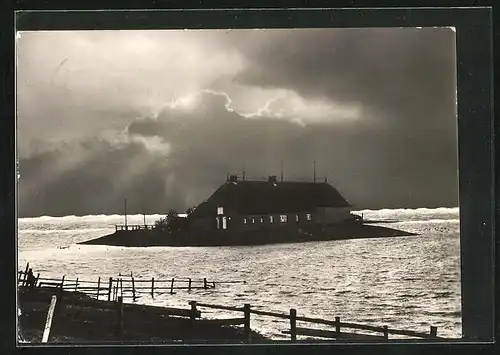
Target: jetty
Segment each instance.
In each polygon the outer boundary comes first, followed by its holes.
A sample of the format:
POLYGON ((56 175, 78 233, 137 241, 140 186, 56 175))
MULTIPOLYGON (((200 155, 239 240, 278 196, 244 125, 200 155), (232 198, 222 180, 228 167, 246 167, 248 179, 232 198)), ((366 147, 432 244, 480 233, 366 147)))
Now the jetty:
MULTIPOLYGON (((410 341, 438 341, 443 338, 439 337, 435 326, 429 326, 427 331, 394 329, 384 325, 369 325, 343 321, 338 315, 329 320, 301 315, 299 310, 291 308, 287 313, 270 311, 248 303, 239 306, 211 304, 192 300, 186 302, 186 308, 149 306, 138 304, 133 298, 131 303, 125 302, 127 292, 114 292, 109 286, 102 294, 100 286, 78 288, 75 283, 70 285, 63 276, 58 282, 46 281, 54 279, 41 278, 37 273, 37 282, 33 281, 33 272, 27 267, 27 271, 18 271, 18 281, 20 341, 35 343, 124 343, 148 342, 153 343, 247 343, 306 342, 382 342, 391 340, 394 335, 401 336, 410 341), (253 317, 271 317, 280 322, 281 332, 285 338, 281 340, 274 340, 262 335, 251 326, 253 317), (227 312, 230 316, 214 318, 209 309, 227 312)), ((207 289, 214 288, 207 282, 207 289)))

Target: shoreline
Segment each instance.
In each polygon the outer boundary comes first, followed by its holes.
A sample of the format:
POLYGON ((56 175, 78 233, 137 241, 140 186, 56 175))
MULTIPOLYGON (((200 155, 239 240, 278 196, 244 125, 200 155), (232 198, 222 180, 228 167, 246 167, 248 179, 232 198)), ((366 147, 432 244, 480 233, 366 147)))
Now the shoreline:
POLYGON ((206 235, 199 235, 186 232, 180 232, 138 231, 117 231, 111 234, 78 243, 84 245, 102 245, 128 247, 173 246, 183 247, 194 246, 204 247, 237 246, 249 246, 291 243, 300 243, 318 241, 383 238, 394 237, 417 236, 418 234, 386 227, 358 224, 360 225, 336 226, 304 229, 288 228, 284 227, 265 230, 248 231, 237 233, 233 233, 229 231, 217 232, 206 235))
MULTIPOLYGON (((58 298, 48 343, 55 344, 96 343, 102 342, 107 344, 114 343, 132 342, 165 343, 171 344, 182 343, 220 343, 225 342, 244 343, 245 339, 243 329, 229 326, 222 326, 214 324, 197 324, 193 327, 189 319, 172 316, 166 307, 151 306, 134 303, 123 303, 123 332, 120 336, 117 331, 118 327, 117 302, 111 301, 98 300, 78 291, 64 291, 61 298, 60 290, 53 288, 38 288, 30 289, 20 286, 18 295, 21 314, 19 318, 19 339, 21 344, 40 344, 52 295, 56 294, 58 298)), ((259 333, 251 330, 252 341, 263 342, 270 340, 259 333)))

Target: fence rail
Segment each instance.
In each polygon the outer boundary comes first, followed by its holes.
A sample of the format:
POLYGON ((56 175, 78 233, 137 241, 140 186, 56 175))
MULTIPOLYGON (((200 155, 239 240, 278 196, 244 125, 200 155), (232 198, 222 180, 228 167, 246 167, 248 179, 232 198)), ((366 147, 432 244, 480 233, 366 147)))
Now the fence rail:
POLYGON ((250 304, 246 304, 242 307, 239 307, 201 303, 194 301, 188 302, 193 307, 207 308, 237 312, 243 312, 245 316, 243 324, 250 329, 250 314, 253 314, 290 320, 290 330, 285 330, 281 332, 284 334, 290 334, 292 342, 296 340, 297 335, 310 336, 324 338, 344 339, 353 340, 389 340, 389 334, 425 339, 443 339, 437 336, 437 327, 430 326, 430 333, 405 330, 391 329, 386 326, 376 326, 346 322, 341 322, 339 317, 335 317, 335 320, 326 320, 326 319, 297 316, 295 309, 291 309, 289 314, 257 310, 251 308, 250 304), (332 326, 336 330, 329 330, 306 328, 296 326, 297 321, 302 322, 332 326), (382 334, 375 335, 341 331, 341 329, 347 329, 369 331, 382 334))
MULTIPOLYGON (((190 321, 193 326, 197 324, 208 324, 222 326, 243 326, 245 340, 251 343, 251 314, 289 320, 289 328, 280 332, 290 335, 290 341, 296 341, 298 336, 306 336, 320 338, 355 340, 363 341, 378 340, 388 340, 390 334, 423 339, 443 339, 437 336, 437 327, 430 325, 430 333, 405 330, 392 329, 385 326, 377 326, 347 322, 341 322, 340 317, 335 317, 335 320, 298 316, 296 309, 290 309, 289 314, 253 309, 250 304, 245 304, 241 307, 224 305, 218 305, 189 301, 190 309, 168 307, 142 306, 144 310, 159 312, 169 315, 186 318, 190 321), (202 311, 198 308, 208 308, 243 313, 242 317, 211 319, 202 319, 202 311), (297 322, 317 324, 329 326, 334 329, 320 329, 297 327, 297 322), (359 330, 373 332, 379 334, 363 334, 345 330, 359 330)), ((65 275, 61 279, 47 278, 41 278, 39 274, 35 277, 28 264, 25 271, 18 271, 18 284, 23 287, 36 288, 46 285, 54 286, 60 291, 80 291, 94 296, 98 299, 102 296, 105 300, 113 302, 116 306, 119 332, 123 334, 123 322, 124 312, 133 305, 123 305, 124 297, 131 297, 135 301, 139 293, 147 293, 152 295, 162 289, 173 291, 179 289, 207 289, 215 287, 215 283, 209 283, 206 278, 200 280, 188 279, 148 280, 136 280, 133 276, 129 279, 117 278, 102 279, 99 277, 97 282, 74 279, 65 279, 65 275), (151 287, 136 287, 134 283, 139 282, 151 282, 151 287), (189 288, 182 286, 175 287, 175 281, 179 283, 188 282, 189 288), (124 289, 123 284, 130 281, 132 287, 124 289), (162 283, 169 283, 169 286, 157 286, 162 283), (124 290, 133 294, 126 295, 124 290), (203 286, 194 286, 198 282, 203 286)))
POLYGON ((25 271, 18 271, 18 285, 32 287, 51 287, 58 288, 68 291, 80 291, 98 299, 104 299, 110 301, 116 301, 118 297, 127 298, 131 299, 135 301, 143 295, 149 295, 154 298, 157 295, 167 293, 173 294, 177 291, 182 290, 186 291, 203 290, 210 290, 216 288, 216 284, 222 285, 226 284, 243 283, 245 281, 210 281, 206 278, 180 278, 158 279, 153 278, 147 279, 135 278, 131 272, 131 276, 102 278, 100 276, 97 281, 91 280, 83 280, 79 278, 73 279, 69 279, 64 276, 60 278, 46 277, 40 277, 39 273, 35 276, 28 263, 25 271))

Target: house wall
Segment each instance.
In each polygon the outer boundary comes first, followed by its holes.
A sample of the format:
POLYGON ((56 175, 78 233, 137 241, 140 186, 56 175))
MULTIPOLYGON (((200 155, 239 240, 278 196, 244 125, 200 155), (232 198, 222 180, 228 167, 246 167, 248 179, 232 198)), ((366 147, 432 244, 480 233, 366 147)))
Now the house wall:
MULTIPOLYGON (((350 208, 319 208, 309 214, 305 212, 297 213, 270 214, 264 215, 251 215, 243 216, 232 213, 226 215, 227 230, 233 231, 244 230, 257 230, 265 228, 278 228, 282 226, 294 226, 292 225, 302 226, 314 223, 327 224, 331 224, 338 223, 345 220, 352 219, 350 212, 350 208), (281 216, 286 216, 286 222, 281 222, 281 216), (272 217, 273 221, 271 224, 270 217, 272 217), (310 217, 308 220, 308 214, 310 217)), ((216 218, 221 216, 212 215, 214 216, 196 218, 191 222, 191 226, 195 229, 200 230, 217 230, 217 223, 216 218)), ((222 229, 222 223, 219 228, 222 229)))
POLYGON ((352 219, 352 216, 350 215, 351 209, 348 207, 344 208, 322 207, 316 209, 314 213, 314 222, 321 224, 333 224, 352 219))
POLYGON ((276 214, 256 215, 240 216, 239 219, 241 222, 241 228, 245 230, 257 230, 263 228, 272 228, 284 226, 303 225, 309 224, 313 223, 314 216, 313 213, 303 213, 290 213, 276 214), (286 216, 286 222, 282 222, 282 216, 286 216), (310 215, 310 219, 307 218, 307 215, 310 215), (246 223, 243 221, 246 217, 246 223), (272 216, 272 222, 270 221, 272 216), (253 218, 254 222, 251 222, 253 218))

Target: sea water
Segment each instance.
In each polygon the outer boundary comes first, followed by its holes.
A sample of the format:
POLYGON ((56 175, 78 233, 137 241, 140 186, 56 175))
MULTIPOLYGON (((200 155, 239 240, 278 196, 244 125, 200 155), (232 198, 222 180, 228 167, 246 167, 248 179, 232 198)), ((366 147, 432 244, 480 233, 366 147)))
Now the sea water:
MULTIPOLYGON (((216 285, 216 289, 187 292, 181 289, 172 295, 168 293, 154 297, 142 296, 137 302, 146 304, 187 308, 190 300, 213 304, 241 306, 247 302, 255 309, 287 313, 292 308, 297 309, 297 315, 329 319, 340 317, 342 321, 428 332, 431 325, 438 327, 438 335, 453 338, 461 337, 461 325, 459 208, 432 209, 364 210, 356 213, 363 213, 365 219, 392 221, 380 225, 417 233, 418 236, 389 238, 330 241, 235 247, 159 247, 133 248, 75 244, 114 232, 114 224, 123 224, 124 216, 114 215, 20 218, 18 224, 18 269, 22 270, 28 261, 35 272, 44 277, 61 277, 94 280, 132 273, 135 278, 169 279, 175 277, 206 278, 210 281, 246 281, 246 283, 216 285)), ((289 337, 281 332, 290 328, 287 320, 252 315, 251 327, 264 335, 277 339, 289 337)), ((202 309, 204 317, 232 318, 242 316, 231 312, 202 309)), ((128 224, 144 224, 142 215, 128 216, 128 224)), ((146 223, 151 224, 162 215, 146 215, 146 223)), ((324 329, 326 327, 298 322, 297 326, 324 329)))

